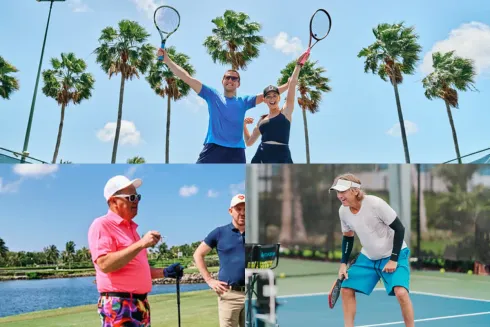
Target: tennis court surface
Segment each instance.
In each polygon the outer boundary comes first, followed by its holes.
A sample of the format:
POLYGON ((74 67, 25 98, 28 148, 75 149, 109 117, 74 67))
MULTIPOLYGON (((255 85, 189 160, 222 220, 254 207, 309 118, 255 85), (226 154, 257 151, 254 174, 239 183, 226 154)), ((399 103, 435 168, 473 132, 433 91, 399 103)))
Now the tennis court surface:
MULTIPOLYGON (((416 326, 439 327, 490 326, 490 276, 478 276, 459 273, 441 273, 437 271, 419 271, 412 269, 411 278, 411 299, 414 307, 416 326)), ((328 307, 328 293, 337 276, 338 263, 283 259, 279 260, 279 265, 274 271, 277 278, 276 282, 278 294, 277 322, 280 327, 294 327, 299 326, 318 327, 323 326, 344 327, 341 296, 333 310, 328 307), (282 274, 286 278, 279 278, 282 274)), ((371 295, 356 294, 357 310, 355 327, 388 326, 404 326, 399 304, 396 298, 388 295, 380 282, 371 295)))
MULTIPOLYGON (((412 292, 411 297, 415 312, 416 326, 436 327, 490 326, 490 300, 481 300, 453 297, 428 293, 412 292)), ((328 294, 306 294, 278 298, 278 302, 285 304, 278 308, 278 323, 280 327, 299 326, 343 326, 343 317, 341 297, 333 310, 328 307, 328 294)), ((355 325, 359 327, 384 326, 404 326, 399 305, 396 298, 387 296, 384 289, 377 289, 369 296, 357 295, 357 311, 355 325)))

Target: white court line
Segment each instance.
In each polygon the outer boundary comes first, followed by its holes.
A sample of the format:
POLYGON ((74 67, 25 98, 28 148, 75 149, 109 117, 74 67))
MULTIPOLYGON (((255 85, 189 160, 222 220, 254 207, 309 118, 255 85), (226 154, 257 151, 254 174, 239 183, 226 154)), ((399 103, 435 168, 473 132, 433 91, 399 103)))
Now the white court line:
POLYGON ((414 291, 409 292, 412 294, 418 294, 423 295, 440 297, 445 298, 459 299, 464 300, 468 300, 484 302, 490 302, 490 300, 484 299, 471 298, 467 297, 454 296, 441 294, 424 292, 414 291))
MULTIPOLYGON (((317 293, 310 293, 300 294, 286 295, 278 296, 275 298, 289 298, 302 297, 321 296, 329 295, 329 292, 319 292, 317 293)), ((385 290, 384 288, 376 288, 372 291, 378 291, 385 290)))
MULTIPOLYGON (((454 296, 442 294, 425 292, 417 291, 410 291, 410 294, 416 294, 430 296, 445 298, 448 298, 464 300, 476 301, 485 302, 490 302, 490 300, 486 299, 472 298, 468 297, 454 296)), ((320 292, 316 293, 312 293, 298 294, 287 295, 277 296, 277 298, 288 298, 303 297, 320 296, 324 296, 329 294, 329 292, 320 292)), ((376 288, 372 291, 385 291, 385 289, 383 288, 376 288)))
MULTIPOLYGON (((485 315, 490 314, 490 311, 486 312, 484 312, 468 314, 455 315, 451 316, 446 316, 430 318, 420 319, 415 320, 415 322, 431 321, 436 320, 450 319, 457 318, 472 316, 485 315)), ((404 324, 404 321, 397 321, 399 322, 395 322, 376 324, 368 325, 356 326, 359 327, 369 327, 380 326, 397 325, 404 324)))

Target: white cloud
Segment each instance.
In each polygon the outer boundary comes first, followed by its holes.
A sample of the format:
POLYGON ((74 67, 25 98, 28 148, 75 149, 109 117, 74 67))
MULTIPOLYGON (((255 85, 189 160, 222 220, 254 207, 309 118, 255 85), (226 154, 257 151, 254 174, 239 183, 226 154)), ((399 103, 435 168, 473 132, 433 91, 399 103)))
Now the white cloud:
POLYGON ((208 191, 208 197, 213 198, 218 197, 219 193, 211 189, 209 190, 208 191))
POLYGON ((23 180, 24 179, 20 179, 16 181, 9 183, 4 183, 2 178, 0 176, 0 194, 13 193, 19 192, 18 191, 20 186, 23 180))
POLYGON ((192 94, 182 99, 183 102, 192 112, 196 112, 201 109, 206 108, 207 104, 206 101, 193 92, 192 94))
POLYGON ((186 186, 181 187, 179 191, 180 196, 184 197, 188 197, 194 195, 198 193, 198 188, 194 185, 190 186, 184 185, 186 186))
POLYGON ((447 39, 437 42, 425 56, 419 69, 425 74, 429 74, 433 71, 432 64, 432 53, 437 51, 442 52, 455 51, 455 54, 461 57, 474 60, 476 68, 477 74, 490 73, 490 26, 479 22, 473 22, 462 25, 451 31, 447 39))
POLYGON ((235 195, 240 193, 244 193, 245 189, 245 181, 240 182, 242 183, 236 184, 231 184, 229 187, 231 195, 235 195))
POLYGON ((68 4, 72 9, 73 12, 87 12, 92 11, 92 10, 89 6, 82 1, 84 0, 69 0, 68 4))
MULTIPOLYGON (((412 122, 405 120, 404 122, 405 130, 407 135, 412 134, 418 132, 418 128, 416 124, 412 122)), ((395 137, 397 136, 401 136, 401 132, 400 123, 397 123, 387 131, 387 134, 395 137)))
POLYGON ((131 0, 136 6, 138 10, 143 12, 146 13, 149 19, 153 19, 153 15, 157 7, 161 5, 162 3, 161 1, 151 0, 131 0))
POLYGON ((274 49, 278 50, 287 55, 299 55, 304 49, 301 40, 297 37, 292 37, 290 38, 286 32, 280 32, 277 36, 271 38, 267 38, 267 43, 273 46, 274 49))
POLYGON ((52 174, 58 171, 58 165, 36 164, 18 164, 14 166, 13 171, 18 175, 25 177, 41 177, 43 176, 52 174))
MULTIPOLYGON (((140 131, 138 131, 134 123, 130 121, 122 120, 119 139, 119 143, 123 145, 129 144, 130 145, 138 145, 142 140, 140 131)), ((116 122, 108 122, 104 127, 97 132, 97 138, 103 142, 109 142, 114 140, 116 128, 116 122)))

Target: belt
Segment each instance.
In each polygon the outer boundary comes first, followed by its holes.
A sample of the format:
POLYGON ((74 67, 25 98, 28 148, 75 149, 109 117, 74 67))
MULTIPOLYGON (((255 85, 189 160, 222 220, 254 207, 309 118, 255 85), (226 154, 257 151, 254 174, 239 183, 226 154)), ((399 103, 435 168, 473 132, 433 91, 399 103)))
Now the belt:
POLYGON ((132 298, 140 300, 144 300, 147 298, 147 294, 137 294, 133 293, 117 292, 104 292, 99 294, 102 296, 106 296, 124 298, 132 298))
POLYGON ((246 290, 246 286, 231 285, 229 286, 231 290, 241 292, 245 292, 246 290))

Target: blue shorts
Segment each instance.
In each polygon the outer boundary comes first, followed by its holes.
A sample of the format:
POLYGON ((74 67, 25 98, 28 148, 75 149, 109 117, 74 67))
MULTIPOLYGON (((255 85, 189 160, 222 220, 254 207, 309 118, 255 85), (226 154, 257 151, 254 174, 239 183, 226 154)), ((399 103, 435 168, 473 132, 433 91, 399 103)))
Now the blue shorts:
POLYGON ((368 295, 369 296, 381 278, 382 281, 389 296, 395 296, 394 287, 398 286, 403 287, 409 292, 410 274, 410 267, 409 265, 410 251, 408 247, 401 250, 396 270, 392 273, 382 272, 383 269, 390 259, 390 257, 378 260, 372 260, 363 254, 361 253, 354 264, 348 269, 348 279, 344 280, 342 284, 342 288, 349 288, 361 293, 368 295))
POLYGON ((204 145, 204 147, 199 156, 197 163, 241 163, 246 164, 245 149, 241 148, 233 148, 221 146, 213 143, 209 143, 204 145))

